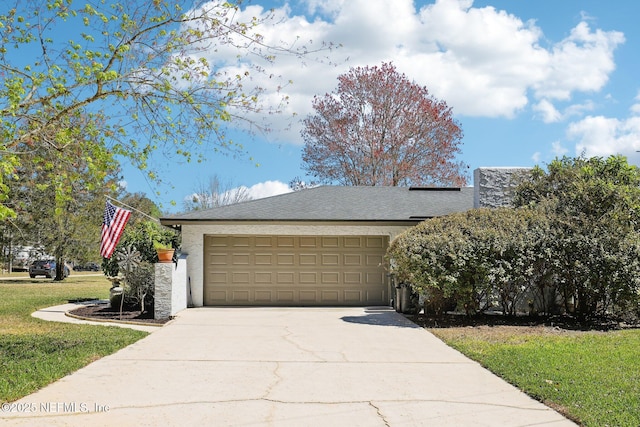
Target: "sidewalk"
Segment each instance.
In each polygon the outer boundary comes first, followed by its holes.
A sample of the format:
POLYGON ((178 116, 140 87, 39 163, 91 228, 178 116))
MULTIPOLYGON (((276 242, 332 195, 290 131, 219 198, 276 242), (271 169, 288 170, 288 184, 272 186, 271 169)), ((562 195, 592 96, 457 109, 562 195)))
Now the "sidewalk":
POLYGON ((154 326, 142 325, 131 322, 131 323, 92 321, 70 317, 67 313, 83 305, 98 303, 99 301, 86 301, 81 303, 70 303, 42 309, 32 313, 32 316, 44 320, 70 323, 98 325, 105 326, 113 326, 138 330, 148 332, 154 332, 160 329, 162 326, 154 326))

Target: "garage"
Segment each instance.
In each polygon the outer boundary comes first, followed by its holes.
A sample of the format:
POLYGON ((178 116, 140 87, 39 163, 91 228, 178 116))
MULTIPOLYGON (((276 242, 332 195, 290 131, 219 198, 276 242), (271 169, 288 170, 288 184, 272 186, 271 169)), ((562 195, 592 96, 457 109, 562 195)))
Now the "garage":
MULTIPOLYGON (((190 212, 161 219, 162 224, 180 230, 182 242, 180 255, 184 260, 184 287, 187 299, 194 307, 209 306, 367 306, 388 305, 391 301, 387 272, 384 265, 386 248, 395 237, 426 219, 468 210, 474 206, 474 188, 363 187, 320 186, 270 197, 190 212)), ((182 293, 173 287, 172 297, 182 293)))
POLYGON ((361 306, 386 304, 389 300, 389 290, 384 261, 384 256, 389 240, 389 236, 335 236, 317 235, 313 236, 269 235, 205 235, 204 240, 204 306, 361 306))

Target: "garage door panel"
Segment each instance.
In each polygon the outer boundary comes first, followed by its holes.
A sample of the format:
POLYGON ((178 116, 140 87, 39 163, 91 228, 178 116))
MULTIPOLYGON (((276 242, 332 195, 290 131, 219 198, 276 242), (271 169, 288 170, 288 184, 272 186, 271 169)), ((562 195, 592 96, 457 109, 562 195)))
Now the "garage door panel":
POLYGON ((339 292, 334 290, 335 291, 324 290, 326 291, 321 291, 321 303, 325 303, 336 304, 339 302, 339 292))
POLYGON ((363 279, 362 277, 362 273, 358 271, 355 271, 351 272, 345 272, 344 275, 344 283, 347 284, 361 284, 363 279))
POLYGON ((232 272, 231 275, 231 283, 234 285, 245 285, 251 283, 251 277, 250 273, 246 272, 232 272))
POLYGON ((281 291, 276 291, 276 293, 277 297, 276 302, 287 305, 292 304, 296 302, 295 296, 295 292, 292 290, 279 290, 281 291))
POLYGON ((271 266, 273 263, 273 254, 257 253, 254 257, 254 261, 255 265, 264 265, 271 266))
POLYGON ((366 301, 370 303, 375 303, 376 301, 380 301, 381 298, 384 298, 385 294, 385 292, 381 290, 370 290, 366 291, 366 301))
POLYGON ((293 266, 295 263, 295 254, 277 254, 277 265, 280 266, 293 266))
POLYGON ((277 239, 277 247, 280 248, 293 248, 295 245, 295 238, 292 236, 278 236, 277 239))
POLYGON ((277 280, 277 284, 280 285, 293 285, 295 282, 295 272, 291 271, 289 272, 277 272, 276 274, 277 280))
POLYGON ((362 265, 362 255, 360 254, 356 254, 351 253, 347 254, 344 254, 344 264, 345 266, 356 267, 361 267, 362 265))
POLYGON ((388 238, 384 236, 243 236, 234 235, 221 236, 205 236, 204 297, 206 305, 361 305, 385 304, 388 300, 388 289, 383 264, 388 238))
POLYGON ((361 301, 362 299, 362 291, 356 290, 346 290, 344 294, 346 303, 357 303, 361 301))
POLYGON ((248 247, 251 245, 251 241, 250 237, 238 236, 236 236, 232 238, 232 243, 233 247, 248 247))
POLYGON ((231 292, 233 300, 239 302, 249 302, 250 300, 250 291, 248 290, 235 290, 231 292))
POLYGON ((366 247, 369 248, 383 249, 386 248, 386 242, 384 237, 380 236, 367 236, 366 239, 366 247))
POLYGON ((362 239, 361 237, 353 236, 348 236, 344 238, 344 247, 347 248, 358 248, 358 249, 362 247, 362 239))
POLYGON ((299 281, 301 285, 317 285, 318 283, 318 273, 316 272, 300 272, 299 275, 299 281))
POLYGON ((261 248, 272 248, 274 245, 274 237, 272 236, 256 236, 254 239, 254 243, 256 247, 261 248))
POLYGON ((318 245, 318 238, 315 236, 301 236, 299 239, 299 244, 301 248, 316 248, 318 245))
POLYGON ((255 282, 256 284, 267 285, 273 285, 274 283, 274 273, 272 272, 255 272, 255 282))
POLYGON ((273 291, 269 290, 259 289, 260 290, 255 290, 255 302, 267 304, 272 302, 274 298, 273 297, 273 291))
POLYGON ((246 266, 250 264, 250 259, 251 257, 249 253, 233 253, 232 256, 231 261, 233 265, 238 266, 246 266))
POLYGON ((224 247, 226 248, 229 244, 229 236, 208 236, 208 244, 209 246, 218 247, 224 247))
POLYGON ((317 293, 318 295, 317 291, 313 290, 300 290, 299 293, 299 299, 300 303, 305 304, 314 304, 316 303, 318 298, 317 293))
POLYGON ((377 272, 366 272, 364 283, 366 285, 373 286, 377 286, 380 282, 385 280, 385 273, 377 272))
POLYGON ((376 267, 377 266, 382 266, 384 261, 383 255, 379 255, 375 254, 377 255, 367 255, 366 258, 366 266, 376 267))
POLYGON ((299 256, 299 262, 300 266, 313 267, 317 266, 318 262, 318 255, 316 254, 302 254, 302 252, 299 256))
POLYGON ((321 275, 321 284, 324 285, 338 285, 340 282, 340 273, 338 272, 322 272, 321 275))
POLYGON ((209 291, 208 296, 213 303, 222 304, 229 299, 227 297, 227 292, 223 290, 212 290, 214 291, 209 291))
POLYGON ((323 254, 321 260, 322 258, 322 266, 327 266, 334 267, 339 265, 340 255, 338 254, 323 254))
POLYGON ((210 273, 209 278, 210 276, 210 282, 214 284, 222 285, 226 285, 229 281, 227 272, 219 272, 215 271, 215 272, 210 273))
POLYGON ((338 248, 339 246, 339 238, 337 237, 322 237, 322 247, 325 248, 338 248))
POLYGON ((212 254, 208 257, 208 261, 210 265, 220 265, 224 266, 228 263, 228 259, 227 254, 212 254))

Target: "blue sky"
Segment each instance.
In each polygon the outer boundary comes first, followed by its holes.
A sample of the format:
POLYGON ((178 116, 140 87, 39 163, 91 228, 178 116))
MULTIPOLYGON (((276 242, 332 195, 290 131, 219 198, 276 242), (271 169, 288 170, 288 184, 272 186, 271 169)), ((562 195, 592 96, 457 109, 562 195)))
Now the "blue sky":
MULTIPOLYGON (((557 156, 585 154, 603 156, 620 153, 628 156, 631 163, 640 164, 640 77, 640 30, 636 21, 640 13, 640 2, 629 0, 534 0, 442 0, 438 1, 384 0, 252 0, 246 16, 260 15, 264 9, 275 8, 280 18, 278 25, 266 26, 262 32, 268 40, 276 41, 299 35, 301 40, 329 41, 343 45, 331 53, 332 64, 309 61, 303 64, 291 58, 278 58, 272 67, 274 73, 294 82, 283 89, 291 100, 282 117, 273 118, 273 133, 254 137, 229 129, 235 141, 242 143, 253 159, 228 157, 210 152, 203 164, 178 165, 171 174, 170 185, 156 187, 147 182, 141 173, 127 167, 123 171, 128 191, 146 193, 169 213, 182 211, 183 199, 215 175, 234 186, 246 186, 256 198, 286 192, 288 182, 296 176, 308 180, 301 168, 302 142, 298 120, 287 121, 293 112, 300 119, 311 113, 311 98, 335 90, 338 75, 355 66, 378 65, 384 61, 391 61, 412 80, 427 87, 434 96, 447 102, 464 130, 461 159, 473 169, 483 166, 524 166, 543 165, 557 156), (281 130, 288 123, 292 125, 290 130, 281 130)), ((157 165, 174 161, 156 158, 157 165)))

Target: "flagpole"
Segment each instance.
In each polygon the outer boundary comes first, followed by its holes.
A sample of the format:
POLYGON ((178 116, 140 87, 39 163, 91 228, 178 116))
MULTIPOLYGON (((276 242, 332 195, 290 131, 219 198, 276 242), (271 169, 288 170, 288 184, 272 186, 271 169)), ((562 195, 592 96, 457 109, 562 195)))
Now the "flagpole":
POLYGON ((105 196, 106 198, 110 200, 118 203, 142 215, 160 224, 160 220, 157 218, 152 217, 149 215, 141 211, 122 202, 109 196, 105 196))

